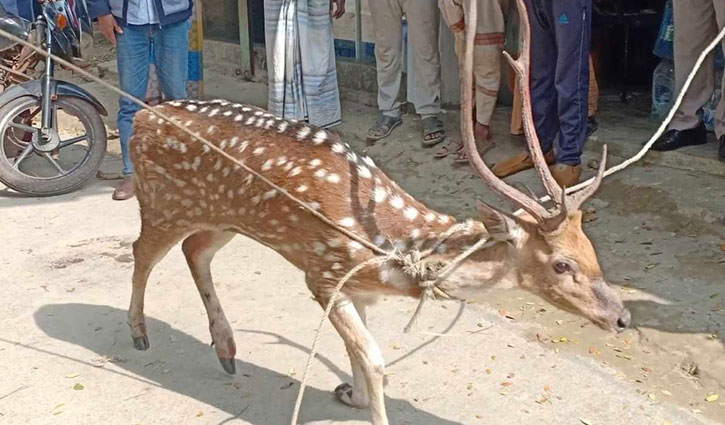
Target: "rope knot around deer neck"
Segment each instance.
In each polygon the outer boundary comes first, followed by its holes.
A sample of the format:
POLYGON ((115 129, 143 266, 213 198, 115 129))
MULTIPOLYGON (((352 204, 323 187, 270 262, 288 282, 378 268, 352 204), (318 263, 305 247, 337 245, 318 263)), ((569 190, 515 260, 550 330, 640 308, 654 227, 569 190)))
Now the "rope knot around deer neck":
POLYGON ((394 253, 394 259, 400 266, 404 274, 417 282, 421 289, 425 289, 433 286, 440 276, 440 272, 445 269, 447 264, 443 261, 439 260, 427 260, 423 254, 418 250, 412 250, 405 253, 398 252, 394 253))

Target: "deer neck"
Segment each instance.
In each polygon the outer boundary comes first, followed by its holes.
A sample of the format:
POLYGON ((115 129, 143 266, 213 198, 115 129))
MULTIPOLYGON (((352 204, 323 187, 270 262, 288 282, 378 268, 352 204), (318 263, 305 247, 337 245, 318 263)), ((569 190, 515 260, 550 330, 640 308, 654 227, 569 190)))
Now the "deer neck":
MULTIPOLYGON (((461 262, 449 273, 438 282, 437 286, 453 297, 468 300, 479 299, 484 291, 492 287, 512 287, 519 283, 515 271, 516 247, 504 242, 499 242, 482 247, 461 262)), ((446 237, 449 226, 442 228, 422 245, 419 240, 406 240, 403 246, 414 247, 422 251, 435 248, 433 253, 424 259, 425 261, 440 262, 448 264, 466 250, 482 239, 487 239, 489 235, 481 222, 467 221, 460 230, 446 237)), ((404 274, 399 265, 385 264, 380 267, 380 280, 384 283, 390 285, 417 297, 420 293, 418 282, 404 274)))

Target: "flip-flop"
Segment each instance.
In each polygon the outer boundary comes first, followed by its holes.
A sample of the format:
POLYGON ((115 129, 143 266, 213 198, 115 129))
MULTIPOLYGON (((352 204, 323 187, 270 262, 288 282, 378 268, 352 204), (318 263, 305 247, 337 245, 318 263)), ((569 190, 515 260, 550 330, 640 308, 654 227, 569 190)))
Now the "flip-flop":
POLYGON ((457 155, 463 150, 464 146, 461 141, 455 141, 451 140, 446 145, 442 146, 439 150, 434 153, 434 158, 438 159, 442 159, 447 157, 450 155, 457 155))
MULTIPOLYGON (((461 164, 469 164, 470 162, 468 158, 467 153, 465 149, 461 149, 461 150, 457 152, 454 159, 454 163, 461 164)), ((478 142, 476 145, 480 155, 483 157, 487 152, 495 147, 495 142, 489 141, 481 145, 478 142)))
POLYGON ((391 134, 393 130, 402 124, 402 118, 398 117, 392 117, 380 114, 382 115, 380 117, 373 127, 368 130, 367 137, 367 141, 372 142, 377 141, 383 139, 387 137, 391 134))
POLYGON ((423 126, 423 139, 422 141, 423 147, 430 147, 434 146, 438 144, 446 139, 445 129, 441 120, 436 117, 429 117, 422 120, 423 126), (426 138, 431 136, 435 134, 439 134, 439 136, 427 139, 426 138))

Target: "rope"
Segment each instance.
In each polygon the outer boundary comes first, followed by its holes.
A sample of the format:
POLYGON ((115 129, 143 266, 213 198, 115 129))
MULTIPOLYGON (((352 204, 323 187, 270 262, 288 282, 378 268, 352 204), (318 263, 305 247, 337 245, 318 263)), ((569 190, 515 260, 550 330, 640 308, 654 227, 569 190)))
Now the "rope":
MULTIPOLYGON (((717 36, 703 51, 696 62, 669 113, 658 129, 650 139, 637 154, 619 164, 608 169, 604 172, 604 177, 608 176, 624 169, 636 162, 642 159, 652 146, 664 133, 669 125, 680 106, 696 75, 707 57, 725 37, 725 26, 717 36)), ((566 193, 569 194, 580 190, 591 184, 595 178, 592 178, 566 189, 566 193)), ((547 195, 539 199, 541 203, 551 200, 551 197, 547 195)), ((513 214, 519 215, 524 212, 521 208, 513 214)))

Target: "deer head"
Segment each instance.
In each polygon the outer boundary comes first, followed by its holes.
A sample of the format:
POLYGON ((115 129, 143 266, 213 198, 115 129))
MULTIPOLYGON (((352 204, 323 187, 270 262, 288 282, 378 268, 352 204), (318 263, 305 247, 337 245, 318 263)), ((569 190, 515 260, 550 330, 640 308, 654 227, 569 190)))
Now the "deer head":
MULTIPOLYGON (((534 198, 529 197, 497 177, 486 165, 476 149, 471 118, 472 114, 473 52, 475 25, 467 24, 465 31, 466 43, 461 68, 461 83, 462 103, 461 122, 464 144, 473 167, 492 189, 507 198, 526 212, 522 217, 517 217, 480 202, 479 208, 484 226, 491 237, 509 243, 508 251, 501 254, 515 264, 506 265, 517 275, 512 278, 523 288, 540 296, 558 307, 586 318, 604 329, 622 331, 630 324, 630 314, 625 308, 616 290, 607 283, 600 268, 594 248, 582 229, 582 214, 580 210, 581 204, 599 188, 606 165, 606 146, 596 178, 592 185, 570 196, 554 180, 545 161, 533 120, 529 76, 530 54, 530 36, 529 19, 524 0, 516 0, 520 16, 520 57, 516 60, 505 54, 518 76, 522 92, 524 125, 527 143, 538 173, 554 205, 548 210, 534 198)), ((476 0, 465 2, 467 23, 476 23, 476 0)))

